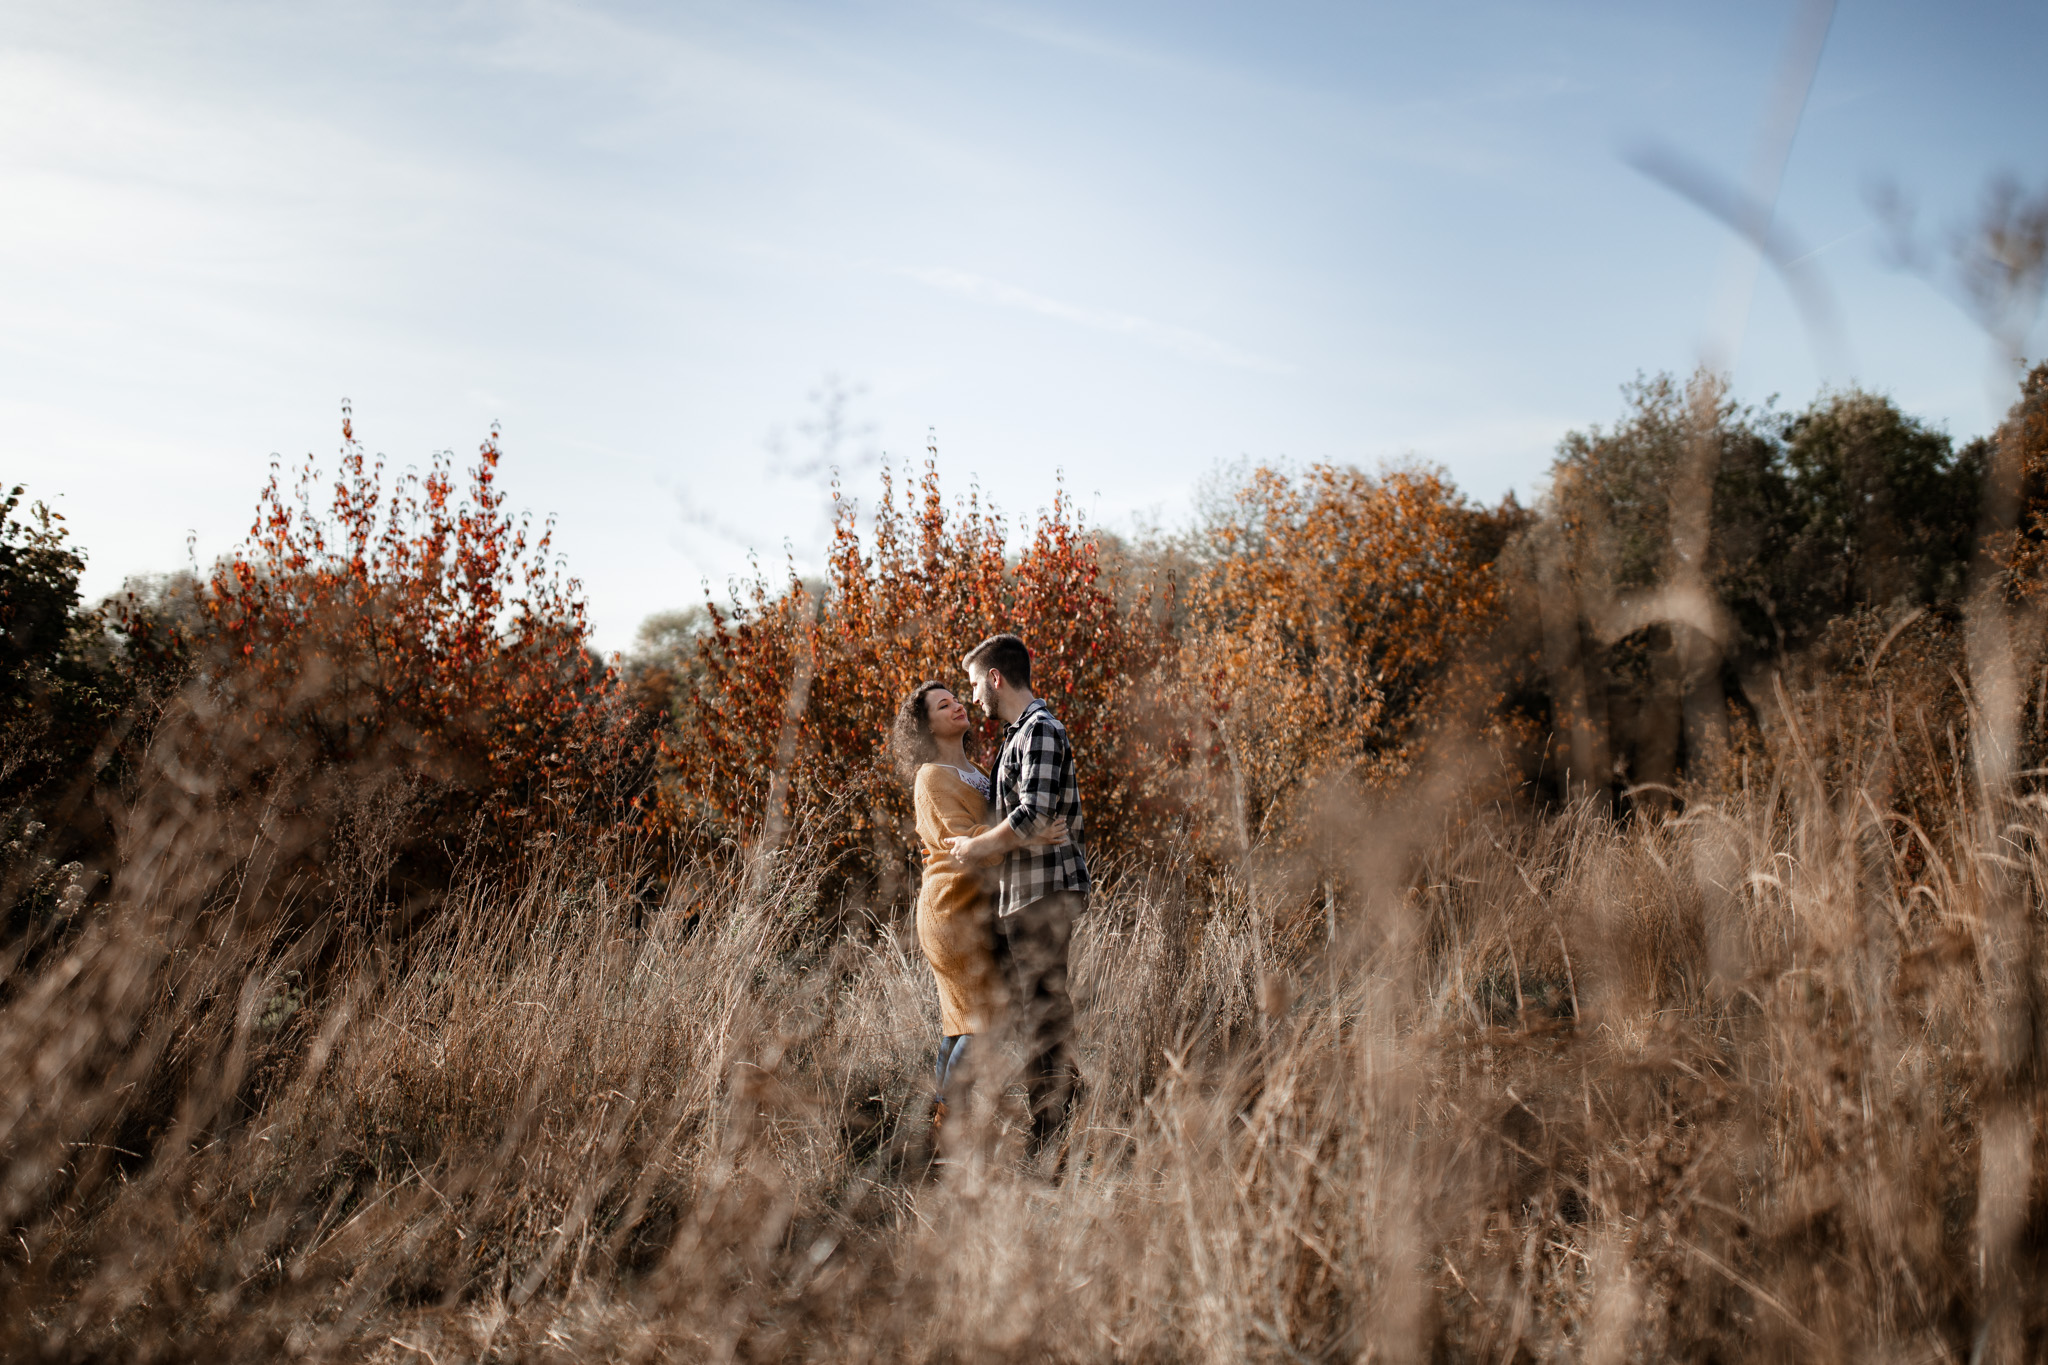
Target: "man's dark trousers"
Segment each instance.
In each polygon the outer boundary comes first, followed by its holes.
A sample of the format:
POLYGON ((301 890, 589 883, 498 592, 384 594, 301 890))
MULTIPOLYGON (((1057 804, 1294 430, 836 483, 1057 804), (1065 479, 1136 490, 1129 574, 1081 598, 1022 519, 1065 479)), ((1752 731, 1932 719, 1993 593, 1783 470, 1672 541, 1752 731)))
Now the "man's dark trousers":
POLYGON ((1010 999, 1009 1025, 1024 1054, 1023 1076, 1030 1096, 1033 1152, 1041 1151, 1069 1116, 1079 1078, 1071 1044, 1074 1010, 1068 987, 1068 952, 1074 918, 1086 908, 1086 896, 1078 892, 1055 892, 999 918, 998 961, 1008 987, 1010 999))

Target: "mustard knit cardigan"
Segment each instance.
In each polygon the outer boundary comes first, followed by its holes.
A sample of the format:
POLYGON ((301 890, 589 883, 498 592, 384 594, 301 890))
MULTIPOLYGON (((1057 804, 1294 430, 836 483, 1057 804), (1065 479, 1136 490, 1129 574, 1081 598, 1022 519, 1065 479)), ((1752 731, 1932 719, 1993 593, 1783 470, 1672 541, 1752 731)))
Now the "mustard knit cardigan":
MULTIPOLYGON (((984 872, 947 860, 926 866, 917 906, 917 936, 936 978, 944 1034, 983 1033, 994 1027, 1002 1006, 1002 990, 995 966, 993 904, 984 872)), ((985 800, 950 765, 926 764, 917 773, 914 790, 917 832, 929 853, 945 854, 947 838, 976 835, 988 828, 985 800)))

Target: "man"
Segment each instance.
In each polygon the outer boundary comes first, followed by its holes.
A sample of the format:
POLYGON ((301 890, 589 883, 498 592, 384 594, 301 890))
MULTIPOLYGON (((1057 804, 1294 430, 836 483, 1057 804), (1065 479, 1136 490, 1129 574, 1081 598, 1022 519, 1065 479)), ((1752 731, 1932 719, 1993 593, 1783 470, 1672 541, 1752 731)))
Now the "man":
POLYGON ((1025 1078, 1031 1099, 1033 1153, 1040 1151, 1068 1118, 1078 1077, 1070 1043, 1074 1011, 1068 989, 1068 948, 1074 919, 1085 910, 1090 881, 1084 851, 1084 827, 1074 760, 1065 729, 1031 689, 1031 656, 1022 639, 1010 633, 984 639, 963 657, 975 703, 1006 726, 992 784, 996 822, 983 834, 948 841, 953 856, 970 864, 1003 855, 998 881, 997 957, 1009 984, 1013 1028, 1026 1049, 1025 1078), (1058 845, 1025 846, 1028 838, 1061 817, 1068 823, 1068 840, 1058 845))

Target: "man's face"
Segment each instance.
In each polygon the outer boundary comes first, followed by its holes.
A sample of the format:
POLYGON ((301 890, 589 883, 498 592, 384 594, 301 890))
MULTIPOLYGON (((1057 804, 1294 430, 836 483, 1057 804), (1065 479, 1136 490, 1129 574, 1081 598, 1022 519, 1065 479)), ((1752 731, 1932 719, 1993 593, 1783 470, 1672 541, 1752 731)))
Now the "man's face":
POLYGON ((994 691, 987 668, 980 665, 970 665, 967 670, 970 683, 972 700, 986 715, 995 716, 994 691))

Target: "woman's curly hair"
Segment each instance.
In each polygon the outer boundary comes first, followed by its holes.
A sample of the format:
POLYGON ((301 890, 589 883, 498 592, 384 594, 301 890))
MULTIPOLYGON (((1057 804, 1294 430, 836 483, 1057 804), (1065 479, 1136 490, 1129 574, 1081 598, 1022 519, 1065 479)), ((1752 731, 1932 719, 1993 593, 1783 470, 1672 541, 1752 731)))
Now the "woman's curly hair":
POLYGON ((914 781, 918 768, 936 758, 936 744, 931 735, 928 696, 936 690, 950 690, 946 683, 928 680, 920 683, 905 699, 899 707, 892 726, 890 748, 898 771, 905 781, 914 781))

